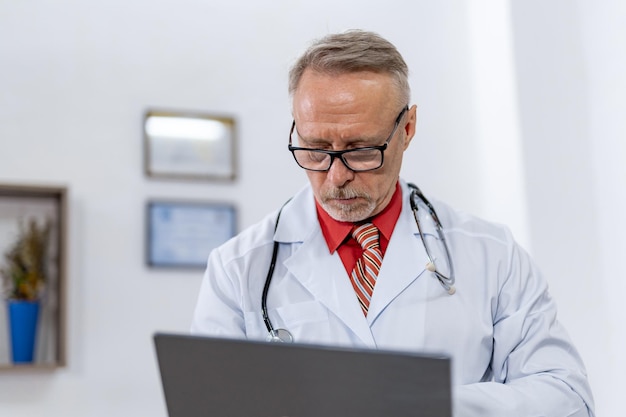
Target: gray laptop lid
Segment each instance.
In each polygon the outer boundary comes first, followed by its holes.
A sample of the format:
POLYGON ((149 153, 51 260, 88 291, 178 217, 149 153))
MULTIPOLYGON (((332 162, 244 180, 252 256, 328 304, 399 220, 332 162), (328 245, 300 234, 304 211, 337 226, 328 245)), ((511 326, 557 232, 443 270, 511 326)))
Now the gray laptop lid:
POLYGON ((446 357, 370 350, 334 348, 310 345, 260 342, 158 333, 154 338, 165 398, 170 417, 402 417, 451 417, 450 360, 446 357))

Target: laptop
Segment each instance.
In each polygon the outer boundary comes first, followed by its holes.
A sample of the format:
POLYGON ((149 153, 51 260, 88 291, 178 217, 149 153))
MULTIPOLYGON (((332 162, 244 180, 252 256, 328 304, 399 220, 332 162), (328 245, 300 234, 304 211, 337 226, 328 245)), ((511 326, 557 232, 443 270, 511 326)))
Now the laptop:
POLYGON ((409 417, 451 417, 450 359, 443 356, 427 355, 374 350, 341 348, 302 344, 290 344, 216 338, 177 334, 156 333, 154 339, 166 405, 170 417, 409 417))

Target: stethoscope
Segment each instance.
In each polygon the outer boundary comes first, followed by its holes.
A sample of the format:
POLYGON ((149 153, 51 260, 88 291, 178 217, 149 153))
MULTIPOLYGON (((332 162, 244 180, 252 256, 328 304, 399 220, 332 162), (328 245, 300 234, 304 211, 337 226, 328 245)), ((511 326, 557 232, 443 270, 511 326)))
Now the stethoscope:
MULTIPOLYGON (((428 259, 425 269, 433 273, 441 285, 449 295, 453 295, 456 291, 455 285, 455 276, 451 256, 445 238, 442 225, 433 206, 426 198, 415 184, 409 183, 408 185, 411 190, 410 198, 410 202, 417 228, 428 259), (418 204, 419 200, 426 207, 434 223, 439 239, 443 244, 449 269, 449 277, 438 271, 435 263, 435 259, 432 255, 427 244, 418 215, 418 204)), ((261 299, 263 320, 268 331, 267 341, 272 342, 293 342, 293 337, 289 331, 283 328, 275 329, 269 317, 267 306, 267 298, 270 285, 273 275, 278 254, 279 242, 274 241, 271 261, 264 286, 261 299)), ((287 201, 279 211, 275 223, 274 232, 276 232, 282 211, 287 201)))

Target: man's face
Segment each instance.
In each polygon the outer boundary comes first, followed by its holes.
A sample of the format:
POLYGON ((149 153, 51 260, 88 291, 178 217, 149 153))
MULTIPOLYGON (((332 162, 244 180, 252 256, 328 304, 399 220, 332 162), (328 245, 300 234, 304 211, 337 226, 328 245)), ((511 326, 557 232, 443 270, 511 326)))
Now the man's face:
MULTIPOLYGON (((305 70, 293 97, 293 111, 296 127, 293 137, 299 147, 332 150, 344 150, 362 147, 383 145, 393 129, 395 120, 403 108, 398 103, 396 86, 389 75, 365 71, 333 75, 305 70)), ((339 158, 335 159, 329 171, 325 172, 306 171, 316 199, 330 216, 339 221, 354 222, 363 220, 381 212, 391 200, 400 171, 403 153, 415 133, 416 109, 414 105, 402 118, 384 153, 384 165, 377 170, 364 172, 353 172, 345 166, 339 158)))

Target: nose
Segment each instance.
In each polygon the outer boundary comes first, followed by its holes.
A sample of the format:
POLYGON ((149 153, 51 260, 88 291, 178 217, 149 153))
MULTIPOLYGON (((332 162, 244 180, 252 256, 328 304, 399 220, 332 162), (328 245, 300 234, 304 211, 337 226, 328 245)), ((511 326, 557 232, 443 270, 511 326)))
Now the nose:
POLYGON ((327 179, 332 185, 336 187, 340 187, 351 181, 354 177, 355 173, 347 167, 341 158, 337 157, 333 161, 327 173, 327 179))

